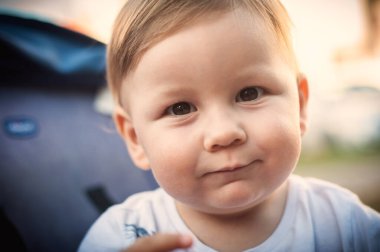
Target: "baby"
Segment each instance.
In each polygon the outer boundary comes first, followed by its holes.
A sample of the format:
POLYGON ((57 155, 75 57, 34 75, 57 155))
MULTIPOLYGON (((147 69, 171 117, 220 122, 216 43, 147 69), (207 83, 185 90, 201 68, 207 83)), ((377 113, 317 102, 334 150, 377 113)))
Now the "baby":
POLYGON ((139 193, 110 208, 93 224, 80 245, 79 251, 168 251, 173 250, 202 251, 380 251, 380 214, 362 204, 354 194, 336 185, 315 179, 303 178, 293 174, 301 151, 301 140, 307 125, 308 82, 298 69, 290 37, 290 22, 286 11, 279 0, 128 0, 117 18, 108 51, 108 81, 117 105, 114 116, 119 133, 125 141, 130 155, 136 165, 145 171, 151 168, 160 188, 154 191, 139 193))

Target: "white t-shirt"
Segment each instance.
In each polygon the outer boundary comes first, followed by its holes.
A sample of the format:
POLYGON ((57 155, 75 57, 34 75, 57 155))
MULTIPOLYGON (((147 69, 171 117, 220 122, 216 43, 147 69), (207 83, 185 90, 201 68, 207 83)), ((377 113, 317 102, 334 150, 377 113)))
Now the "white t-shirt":
MULTIPOLYGON (((380 251, 380 214, 361 203, 356 195, 345 189, 331 183, 311 178, 302 178, 296 175, 292 175, 289 180, 289 193, 284 213, 279 224, 271 236, 259 246, 246 250, 250 252, 265 251, 321 251, 325 252, 334 251, 380 251)), ((95 222, 86 235, 79 248, 79 252, 112 251, 119 251, 126 248, 139 237, 153 234, 157 232, 182 233, 192 235, 194 240, 192 248, 188 251, 206 252, 215 251, 198 240, 191 232, 182 220, 177 211, 173 199, 160 188, 154 191, 139 193, 132 196, 122 203, 111 207, 95 222)))

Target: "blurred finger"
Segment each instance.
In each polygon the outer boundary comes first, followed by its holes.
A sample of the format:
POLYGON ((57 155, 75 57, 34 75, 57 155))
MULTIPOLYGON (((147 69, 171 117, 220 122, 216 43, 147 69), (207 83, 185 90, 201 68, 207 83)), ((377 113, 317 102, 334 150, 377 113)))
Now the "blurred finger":
POLYGON ((130 247, 125 252, 139 252, 143 251, 160 252, 167 252, 171 251, 175 249, 188 248, 192 245, 192 239, 190 236, 177 234, 157 234, 152 236, 140 238, 130 247))

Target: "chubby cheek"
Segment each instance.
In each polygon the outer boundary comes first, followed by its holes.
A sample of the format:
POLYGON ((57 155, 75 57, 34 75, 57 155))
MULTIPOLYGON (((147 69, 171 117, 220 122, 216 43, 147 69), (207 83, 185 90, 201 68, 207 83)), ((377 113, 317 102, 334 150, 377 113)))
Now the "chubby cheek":
POLYGON ((266 127, 262 129, 263 135, 265 135, 258 144, 260 149, 262 149, 265 154, 265 159, 268 168, 267 171, 270 177, 285 178, 292 172, 298 160, 301 149, 301 135, 298 116, 291 113, 286 113, 286 111, 282 111, 282 113, 275 113, 276 116, 268 117, 265 123, 266 127))
POLYGON ((144 138, 142 142, 146 154, 150 162, 150 167, 159 185, 164 188, 167 192, 173 196, 178 192, 183 193, 191 193, 195 186, 192 178, 194 178, 195 170, 199 154, 194 146, 195 144, 195 137, 188 133, 184 134, 183 132, 174 129, 170 130, 170 134, 165 134, 166 130, 156 130, 152 129, 145 132, 144 138))

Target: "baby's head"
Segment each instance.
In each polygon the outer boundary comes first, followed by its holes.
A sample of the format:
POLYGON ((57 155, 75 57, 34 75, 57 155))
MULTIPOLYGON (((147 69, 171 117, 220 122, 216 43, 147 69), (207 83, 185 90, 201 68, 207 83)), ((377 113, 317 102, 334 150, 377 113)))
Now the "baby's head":
POLYGON ((254 17, 258 16, 264 21, 266 28, 273 32, 284 56, 289 60, 289 64, 297 71, 297 64, 292 45, 290 34, 290 20, 286 11, 280 1, 274 0, 265 1, 257 0, 203 0, 199 1, 181 0, 159 0, 155 1, 141 0, 128 0, 120 12, 115 22, 111 41, 108 47, 107 56, 107 73, 108 83, 117 104, 121 105, 121 89, 123 81, 129 72, 133 70, 139 62, 144 53, 156 43, 168 36, 198 20, 214 14, 229 12, 239 9, 243 9, 251 13, 254 17))
POLYGON ((307 80, 299 75, 289 36, 289 20, 283 7, 278 1, 246 0, 164 0, 160 1, 132 0, 127 2, 118 18, 108 51, 108 76, 111 89, 118 104, 115 114, 115 121, 119 131, 126 143, 131 157, 136 165, 143 169, 151 169, 157 181, 164 190, 174 198, 182 210, 191 208, 210 213, 224 214, 242 211, 254 206, 276 194, 292 172, 299 158, 302 134, 305 130, 307 91, 307 80))

